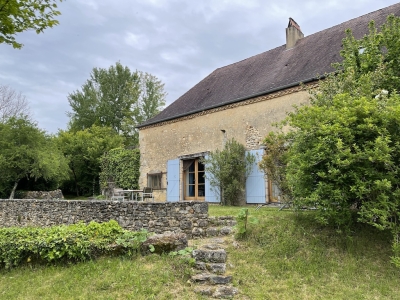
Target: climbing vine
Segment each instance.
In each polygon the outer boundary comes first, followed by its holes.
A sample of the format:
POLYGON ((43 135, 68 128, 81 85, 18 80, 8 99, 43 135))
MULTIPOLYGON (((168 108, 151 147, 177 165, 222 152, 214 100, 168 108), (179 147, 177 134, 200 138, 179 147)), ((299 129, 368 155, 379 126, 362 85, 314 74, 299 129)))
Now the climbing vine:
POLYGON ((139 187, 138 185, 140 161, 140 153, 138 149, 129 149, 117 148, 111 150, 103 155, 101 159, 101 163, 100 184, 103 190, 109 187, 108 183, 113 182, 115 186, 128 189, 136 189, 139 187))

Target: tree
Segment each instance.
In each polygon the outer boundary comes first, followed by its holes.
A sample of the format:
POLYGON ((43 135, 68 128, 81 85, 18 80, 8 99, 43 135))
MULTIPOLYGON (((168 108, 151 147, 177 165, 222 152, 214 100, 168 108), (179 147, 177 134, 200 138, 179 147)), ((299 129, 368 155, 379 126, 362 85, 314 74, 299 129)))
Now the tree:
POLYGON ((111 127, 115 132, 124 136, 130 145, 137 145, 137 131, 134 127, 158 113, 165 102, 165 98, 164 85, 153 75, 136 71, 132 73, 128 67, 123 67, 118 61, 115 66, 111 66, 109 69, 97 68, 93 69, 89 79, 82 87, 82 89, 69 94, 68 98, 72 111, 68 113, 70 119, 70 128, 74 131, 87 129, 93 125, 111 127))
POLYGON ((0 123, 0 181, 3 194, 11 190, 10 199, 13 199, 15 191, 21 178, 30 178, 35 180, 42 177, 46 180, 53 180, 60 182, 68 177, 68 166, 64 157, 53 142, 52 138, 48 136, 31 121, 23 118, 16 118, 12 117, 4 123, 0 123))
POLYGON ((8 86, 6 85, 0 85, 0 122, 3 123, 12 117, 24 116, 28 117, 30 113, 29 110, 28 102, 25 96, 17 92, 8 86))
POLYGON ((220 197, 220 203, 223 205, 240 205, 245 189, 246 180, 251 171, 251 167, 255 161, 254 155, 247 153, 244 146, 233 139, 226 142, 223 150, 217 150, 210 153, 207 157, 203 159, 209 178, 210 184, 214 190, 220 197))
POLYGON ((283 138, 289 147, 278 152, 276 159, 287 163, 281 170, 286 184, 296 207, 311 206, 318 208, 316 216, 320 223, 333 225, 348 233, 354 221, 364 222, 382 230, 389 229, 393 232, 394 263, 400 267, 400 228, 399 224, 400 210, 400 133, 398 129, 400 124, 400 97, 397 92, 400 87, 400 17, 389 16, 379 33, 372 21, 369 34, 357 41, 348 30, 343 43, 342 62, 336 64, 337 72, 321 82, 318 91, 311 91, 311 105, 298 107, 284 123, 293 129, 283 138))
POLYGON ((57 141, 59 146, 68 160, 69 164, 71 180, 64 183, 64 188, 67 192, 75 192, 77 196, 84 195, 91 195, 99 193, 99 185, 100 161, 103 154, 111 150, 122 146, 123 138, 116 133, 110 127, 101 127, 95 125, 84 130, 74 132, 70 131, 59 131, 57 141))
POLYGON ((61 14, 57 9, 57 0, 0 0, 0 43, 5 43, 11 45, 15 48, 21 49, 23 45, 15 40, 15 35, 17 34, 30 29, 35 30, 38 34, 44 31, 44 29, 57 25, 59 22, 54 18, 61 14))
POLYGON ((127 189, 139 189, 138 179, 139 181, 140 155, 140 151, 137 149, 131 149, 115 148, 117 149, 112 149, 104 154, 101 159, 100 185, 103 191, 109 188, 108 182, 113 182, 115 186, 127 189))
POLYGON ((281 193, 282 202, 290 203, 293 199, 291 189, 286 179, 286 174, 288 158, 288 153, 289 137, 287 134, 283 133, 270 132, 263 142, 266 147, 265 153, 259 165, 261 169, 263 169, 269 178, 278 186, 281 193))

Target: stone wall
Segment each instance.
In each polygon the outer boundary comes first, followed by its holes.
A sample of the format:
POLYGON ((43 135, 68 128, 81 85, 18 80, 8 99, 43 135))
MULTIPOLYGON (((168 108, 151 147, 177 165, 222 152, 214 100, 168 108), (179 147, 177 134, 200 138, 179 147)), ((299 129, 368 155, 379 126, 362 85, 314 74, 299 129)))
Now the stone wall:
POLYGON ((58 190, 50 191, 29 191, 25 193, 24 199, 64 199, 62 192, 60 189, 56 189, 58 190))
POLYGON ((24 200, 0 200, 0 227, 23 226, 48 226, 64 224, 72 224, 81 221, 88 222, 92 221, 101 222, 105 222, 112 219, 117 221, 123 228, 131 230, 147 229, 149 232, 162 233, 166 231, 183 232, 187 234, 189 238, 201 237, 205 235, 208 222, 208 204, 204 202, 198 202, 190 201, 170 203, 162 202, 156 203, 125 201, 83 200, 24 200))

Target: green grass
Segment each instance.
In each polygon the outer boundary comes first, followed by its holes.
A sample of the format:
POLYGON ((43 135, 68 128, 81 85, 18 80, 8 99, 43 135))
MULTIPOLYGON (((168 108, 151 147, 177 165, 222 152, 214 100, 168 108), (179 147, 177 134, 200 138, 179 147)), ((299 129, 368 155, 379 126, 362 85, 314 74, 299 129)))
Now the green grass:
POLYGON ((68 195, 63 195, 65 200, 88 200, 89 197, 84 196, 68 195))
POLYGON ((185 264, 179 262, 178 258, 173 258, 166 256, 154 256, 138 257, 133 259, 121 258, 104 258, 94 261, 79 263, 67 266, 46 266, 32 268, 26 267, 16 269, 9 271, 2 270, 0 274, 0 299, 174 299, 182 295, 184 299, 195 299, 193 291, 186 283, 189 278, 190 268, 185 264))
MULTIPOLYGON (((279 211, 275 208, 264 207, 256 211, 254 206, 249 206, 250 213, 260 220, 259 225, 251 225, 247 237, 239 242, 239 249, 230 244, 227 249, 228 253, 228 271, 233 277, 233 283, 241 292, 235 299, 400 299, 400 287, 398 283, 400 272, 390 262, 391 249, 389 233, 374 230, 366 226, 356 227, 352 238, 341 237, 334 229, 317 226, 313 220, 313 212, 294 213, 288 210, 279 211)), ((0 299, 206 299, 193 293, 193 287, 187 282, 191 269, 176 257, 151 255, 146 257, 126 258, 104 258, 94 261, 63 266, 47 266, 21 267, 10 271, 0 270, 0 299)), ((241 208, 237 207, 223 207, 215 205, 209 207, 209 213, 214 216, 231 214, 236 215, 241 208)))
POLYGON ((358 226, 350 238, 341 235, 331 228, 321 227, 314 223, 313 212, 305 212, 295 213, 291 211, 263 208, 255 212, 255 208, 250 208, 251 213, 259 218, 260 224, 251 226, 247 237, 241 242, 242 246, 237 250, 233 248, 229 249, 230 260, 236 265, 233 269, 234 281, 244 295, 249 295, 251 299, 399 299, 400 288, 398 281, 400 270, 394 267, 390 262, 391 249, 390 242, 391 238, 389 232, 381 232, 367 226, 358 226))

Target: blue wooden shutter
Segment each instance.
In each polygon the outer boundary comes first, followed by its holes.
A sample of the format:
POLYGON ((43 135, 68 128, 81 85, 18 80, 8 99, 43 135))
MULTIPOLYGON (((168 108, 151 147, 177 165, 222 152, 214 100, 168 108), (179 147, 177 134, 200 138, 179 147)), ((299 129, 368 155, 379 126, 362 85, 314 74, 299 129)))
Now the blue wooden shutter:
MULTIPOLYGON (((207 172, 207 165, 205 165, 205 200, 206 202, 210 202, 219 203, 220 201, 218 196, 215 191, 212 187, 209 179, 211 175, 211 174, 207 172)), ((207 156, 204 157, 207 158, 207 156)))
POLYGON ((175 159, 177 160, 168 160, 167 165, 167 201, 170 202, 174 202, 179 201, 180 192, 179 185, 179 169, 180 163, 179 159, 175 159))
POLYGON ((251 169, 250 175, 247 179, 246 184, 246 203, 266 203, 266 192, 265 183, 264 172, 259 169, 257 164, 262 160, 263 150, 261 149, 257 150, 250 150, 249 152, 255 156, 255 161, 251 169))

